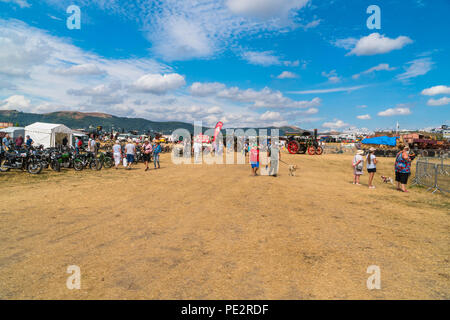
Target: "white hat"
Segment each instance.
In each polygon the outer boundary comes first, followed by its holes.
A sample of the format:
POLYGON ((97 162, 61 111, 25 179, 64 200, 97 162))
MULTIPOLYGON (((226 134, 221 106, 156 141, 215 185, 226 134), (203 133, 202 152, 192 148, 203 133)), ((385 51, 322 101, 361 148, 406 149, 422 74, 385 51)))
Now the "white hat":
POLYGON ((364 153, 364 151, 362 150, 358 150, 356 154, 359 155, 363 155, 364 153))

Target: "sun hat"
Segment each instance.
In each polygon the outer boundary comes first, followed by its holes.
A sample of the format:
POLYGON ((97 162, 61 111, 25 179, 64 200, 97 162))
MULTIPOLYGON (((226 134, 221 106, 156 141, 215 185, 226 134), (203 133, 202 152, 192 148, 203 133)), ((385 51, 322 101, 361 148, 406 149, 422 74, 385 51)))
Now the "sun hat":
POLYGON ((373 147, 372 147, 368 150, 371 152, 373 152, 377 150, 373 147))
POLYGON ((149 142, 149 139, 147 138, 145 138, 144 142, 149 142))
POLYGON ((121 142, 118 140, 115 141, 117 145, 118 144, 121 142))
POLYGON ((364 153, 364 151, 362 150, 358 150, 356 154, 359 155, 363 155, 364 153))
POLYGON ((129 137, 127 141, 130 143, 132 142, 132 139, 130 138, 129 137))

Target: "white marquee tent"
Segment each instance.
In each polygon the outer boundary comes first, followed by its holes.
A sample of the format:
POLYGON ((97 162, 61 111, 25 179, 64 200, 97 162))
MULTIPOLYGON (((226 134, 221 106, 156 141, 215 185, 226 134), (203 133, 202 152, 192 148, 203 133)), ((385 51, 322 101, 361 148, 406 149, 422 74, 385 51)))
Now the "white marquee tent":
POLYGON ((25 128, 21 127, 9 127, 7 128, 1 129, 0 132, 8 133, 11 137, 12 139, 16 139, 17 137, 22 136, 24 139, 25 137, 25 128))
POLYGON ((63 138, 67 136, 68 144, 72 146, 72 139, 73 131, 69 128, 61 124, 57 124, 36 122, 36 123, 30 125, 25 127, 25 135, 29 135, 33 140, 35 146, 42 145, 46 148, 50 147, 54 147, 62 144, 63 138))

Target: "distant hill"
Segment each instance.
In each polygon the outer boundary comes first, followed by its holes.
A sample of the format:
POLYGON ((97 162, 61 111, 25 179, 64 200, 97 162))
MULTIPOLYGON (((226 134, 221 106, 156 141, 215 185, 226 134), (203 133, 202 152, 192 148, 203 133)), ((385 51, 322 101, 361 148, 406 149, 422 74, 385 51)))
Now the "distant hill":
POLYGON ((127 132, 131 130, 136 130, 143 133, 150 130, 166 134, 170 134, 176 129, 183 128, 193 132, 193 124, 181 122, 158 122, 140 118, 133 118, 119 117, 108 114, 100 113, 89 113, 61 111, 45 114, 26 113, 13 110, 0 110, 0 122, 8 122, 17 123, 21 126, 26 126, 36 122, 58 123, 63 124, 72 129, 88 129, 92 127, 102 126, 104 130, 109 131, 113 126, 115 130, 127 132))
MULTIPOLYGON (((44 114, 26 113, 13 110, 0 110, 0 122, 10 122, 24 127, 35 122, 39 122, 58 123, 63 124, 72 129, 82 129, 89 130, 90 127, 95 128, 101 125, 105 131, 110 131, 113 126, 115 130, 127 132, 131 130, 136 130, 142 133, 149 131, 159 132, 165 134, 170 134, 175 130, 179 128, 186 129, 192 133, 194 128, 193 124, 181 122, 161 122, 153 121, 141 118, 133 118, 119 117, 104 113, 88 113, 68 111, 60 111, 44 114)), ((294 126, 285 126, 281 127, 267 127, 270 136, 270 129, 279 129, 279 134, 283 136, 285 132, 303 132, 303 130, 294 126)), ((204 127, 204 130, 208 128, 204 127)), ((242 128, 245 130, 248 128, 242 128)))

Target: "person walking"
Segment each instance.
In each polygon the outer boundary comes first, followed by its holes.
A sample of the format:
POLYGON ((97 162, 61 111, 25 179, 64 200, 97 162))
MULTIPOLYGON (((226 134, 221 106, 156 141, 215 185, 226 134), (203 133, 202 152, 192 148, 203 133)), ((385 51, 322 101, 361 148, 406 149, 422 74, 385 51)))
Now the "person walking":
POLYGON ((277 177, 278 170, 279 166, 279 160, 281 160, 281 153, 278 145, 277 145, 274 141, 268 149, 268 156, 270 160, 270 164, 269 175, 276 177, 277 177))
POLYGON ((364 159, 363 157, 364 151, 360 150, 359 149, 353 159, 353 163, 352 163, 354 171, 354 177, 353 184, 360 185, 360 177, 363 173, 364 163, 364 159))
POLYGON ((114 145, 113 146, 113 156, 115 164, 115 168, 116 170, 118 169, 120 164, 121 164, 122 158, 122 148, 119 140, 116 140, 114 145))
POLYGON ((133 163, 135 158, 136 150, 135 144, 133 144, 132 139, 128 139, 128 143, 126 144, 125 149, 127 161, 127 169, 130 170, 131 170, 131 166, 133 163))
POLYGON ((142 146, 143 155, 143 159, 145 163, 145 171, 148 171, 149 169, 149 163, 151 160, 151 154, 153 150, 153 148, 151 144, 150 145, 149 140, 147 137, 144 141, 144 143, 142 146))
POLYGON ((376 165, 378 161, 374 153, 376 149, 372 147, 369 149, 369 153, 366 158, 366 166, 369 176, 369 180, 368 184, 370 189, 375 189, 375 187, 373 184, 373 179, 376 172, 376 165))
POLYGON ((408 146, 404 146, 402 151, 398 152, 396 156, 395 165, 395 179, 397 183, 397 190, 404 192, 410 192, 406 188, 407 183, 409 177, 411 173, 411 164, 412 160, 409 154, 410 150, 408 146))
POLYGON ((250 162, 252 170, 252 173, 256 176, 258 175, 257 172, 259 168, 259 150, 257 144, 255 143, 250 150, 249 157, 250 162))
POLYGON ((153 148, 154 167, 155 169, 157 168, 156 166, 158 165, 158 169, 160 168, 160 164, 159 160, 161 151, 162 150, 160 145, 160 141, 156 141, 156 145, 153 148))
POLYGON ((194 155, 194 163, 199 163, 200 155, 201 157, 202 147, 202 143, 200 141, 196 140, 194 143, 193 147, 194 155))

